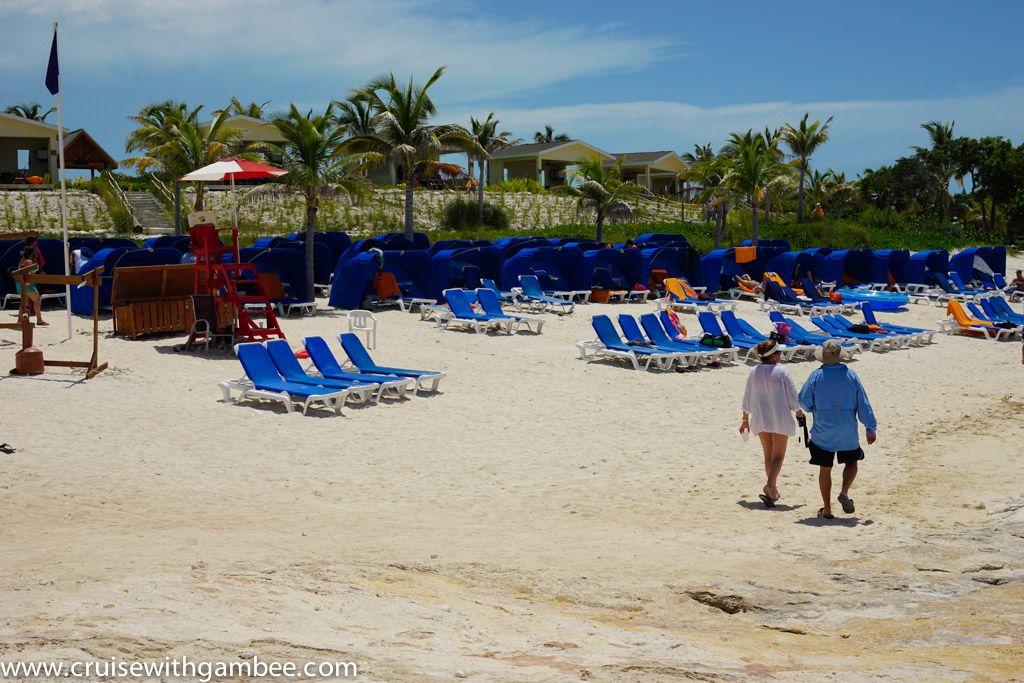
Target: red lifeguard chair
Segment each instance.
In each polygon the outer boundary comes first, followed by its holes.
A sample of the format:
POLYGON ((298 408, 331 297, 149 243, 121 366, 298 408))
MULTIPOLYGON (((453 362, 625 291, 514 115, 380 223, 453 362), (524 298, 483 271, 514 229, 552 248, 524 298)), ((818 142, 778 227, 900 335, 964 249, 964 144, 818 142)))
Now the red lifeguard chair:
MULTIPOLYGON (((194 293, 213 295, 218 312, 222 307, 222 302, 231 302, 236 322, 234 337, 241 341, 263 341, 272 337, 285 338, 272 305, 266 293, 254 264, 240 263, 237 235, 237 231, 232 229, 232 242, 230 246, 224 245, 216 228, 211 224, 199 224, 190 229, 191 247, 196 259, 194 293), (233 262, 227 263, 223 258, 230 254, 233 262), (266 325, 260 325, 257 317, 263 318, 266 325)), ((194 330, 188 343, 194 342, 206 333, 194 330)))

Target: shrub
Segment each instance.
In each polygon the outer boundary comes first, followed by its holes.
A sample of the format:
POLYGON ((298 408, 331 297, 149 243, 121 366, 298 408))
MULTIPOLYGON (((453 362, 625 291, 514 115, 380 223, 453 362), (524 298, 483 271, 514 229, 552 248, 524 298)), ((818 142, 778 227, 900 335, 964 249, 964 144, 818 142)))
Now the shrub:
POLYGON ((547 192, 539 181, 533 179, 519 178, 506 179, 500 183, 486 186, 484 191, 499 192, 524 192, 536 194, 543 194, 547 192))
POLYGON ((481 227, 479 219, 479 209, 478 204, 475 200, 463 198, 454 201, 446 205, 441 220, 441 225, 445 228, 452 230, 459 230, 483 227, 504 229, 509 226, 509 217, 503 208, 485 201, 483 207, 483 222, 481 227))

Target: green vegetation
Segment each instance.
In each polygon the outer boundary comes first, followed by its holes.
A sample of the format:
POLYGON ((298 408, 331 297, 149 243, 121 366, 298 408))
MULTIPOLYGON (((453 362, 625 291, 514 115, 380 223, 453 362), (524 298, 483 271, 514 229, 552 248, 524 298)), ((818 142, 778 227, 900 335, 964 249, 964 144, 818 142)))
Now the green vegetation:
POLYGON ((491 192, 506 192, 510 193, 521 192, 536 194, 545 194, 546 190, 540 182, 534 179, 518 178, 504 180, 499 183, 486 186, 484 191, 491 192))
POLYGON ((634 183, 621 181, 621 175, 624 158, 620 158, 613 166, 605 166, 600 158, 594 157, 580 163, 574 174, 575 178, 580 183, 567 186, 568 193, 575 198, 578 212, 587 209, 595 210, 596 215, 596 241, 602 242, 605 219, 612 210, 629 199, 633 199, 640 196, 641 188, 634 183))
POLYGON ((445 206, 441 222, 444 229, 456 231, 473 231, 482 227, 497 229, 507 229, 509 225, 509 218, 507 213, 502 207, 486 202, 480 205, 475 201, 468 199, 458 199, 445 206))

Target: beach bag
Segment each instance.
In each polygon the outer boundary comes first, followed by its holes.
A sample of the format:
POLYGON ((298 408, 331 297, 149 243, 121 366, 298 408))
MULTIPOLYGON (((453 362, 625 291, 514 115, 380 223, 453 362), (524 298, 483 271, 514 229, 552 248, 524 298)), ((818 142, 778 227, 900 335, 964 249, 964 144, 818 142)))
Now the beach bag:
POLYGON ((402 296, 401 290, 393 273, 388 271, 379 271, 374 275, 373 282, 373 287, 379 300, 384 300, 402 296))
POLYGON ((868 334, 872 332, 869 326, 865 324, 854 324, 849 327, 848 330, 850 332, 862 334, 868 334))
POLYGON ((785 344, 789 338, 792 328, 789 323, 781 322, 777 322, 775 325, 776 330, 774 334, 773 338, 780 343, 785 344))
POLYGON ((1003 322, 998 322, 994 323, 994 326, 999 328, 1006 329, 1013 329, 1017 327, 1014 323, 1006 321, 1001 321, 1003 322))
POLYGON ((670 309, 667 313, 669 320, 679 333, 674 337, 677 339, 685 339, 688 333, 685 327, 681 322, 677 313, 676 313, 670 309))
POLYGON ((715 335, 708 333, 704 333, 699 342, 702 345, 714 348, 731 348, 732 346, 731 338, 728 334, 719 335, 715 335))

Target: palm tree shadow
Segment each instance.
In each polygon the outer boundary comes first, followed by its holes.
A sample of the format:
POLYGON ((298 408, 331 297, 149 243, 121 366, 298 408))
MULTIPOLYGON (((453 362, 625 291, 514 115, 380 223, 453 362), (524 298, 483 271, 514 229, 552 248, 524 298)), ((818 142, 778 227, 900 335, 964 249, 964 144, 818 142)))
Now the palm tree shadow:
POLYGON ((776 503, 775 508, 766 508, 762 502, 758 501, 738 500, 736 504, 749 510, 772 511, 783 512, 796 510, 806 506, 803 504, 799 504, 793 505, 776 503))

